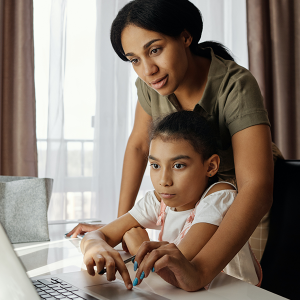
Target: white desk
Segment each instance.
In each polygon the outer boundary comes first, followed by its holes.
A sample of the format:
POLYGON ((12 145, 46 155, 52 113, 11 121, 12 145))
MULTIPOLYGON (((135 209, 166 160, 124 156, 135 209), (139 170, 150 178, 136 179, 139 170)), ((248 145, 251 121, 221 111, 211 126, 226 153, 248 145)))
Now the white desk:
MULTIPOLYGON (((80 239, 66 239, 62 236, 72 229, 76 224, 68 223, 70 224, 49 224, 50 242, 14 244, 14 248, 24 265, 29 277, 41 275, 54 274, 78 271, 82 269, 86 269, 82 261, 82 255, 79 247, 80 239)), ((279 296, 241 281, 225 274, 219 274, 213 281, 209 290, 202 290, 190 293, 174 287, 164 281, 156 273, 151 273, 149 277, 144 280, 138 287, 153 292, 170 299, 186 299, 191 300, 195 299, 214 300, 269 300, 286 299, 279 296)), ((132 281, 135 277, 135 273, 133 270, 133 263, 127 265, 132 281)), ((128 255, 124 251, 120 250, 122 256, 128 255)), ((117 278, 121 279, 120 275, 117 272, 117 278)))

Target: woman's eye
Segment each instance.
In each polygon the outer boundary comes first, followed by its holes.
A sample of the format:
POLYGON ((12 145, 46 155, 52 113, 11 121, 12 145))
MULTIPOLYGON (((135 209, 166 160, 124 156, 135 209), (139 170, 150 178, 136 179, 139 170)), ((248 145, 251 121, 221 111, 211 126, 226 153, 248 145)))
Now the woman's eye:
POLYGON ((184 168, 185 165, 181 164, 175 164, 174 167, 176 169, 180 169, 184 168))
POLYGON ((159 167, 159 165, 157 164, 152 163, 152 164, 149 165, 154 169, 158 169, 159 167))

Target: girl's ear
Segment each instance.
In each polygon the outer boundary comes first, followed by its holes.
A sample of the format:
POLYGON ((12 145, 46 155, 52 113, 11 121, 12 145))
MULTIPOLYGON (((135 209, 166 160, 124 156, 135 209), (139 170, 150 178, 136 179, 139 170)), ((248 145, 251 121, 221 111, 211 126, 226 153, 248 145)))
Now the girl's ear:
POLYGON ((181 36, 183 39, 185 46, 185 47, 189 47, 192 42, 193 38, 190 33, 186 30, 184 30, 181 34, 181 36))
POLYGON ((218 171, 220 163, 220 157, 216 154, 214 154, 207 160, 208 164, 207 173, 207 177, 213 177, 218 171))

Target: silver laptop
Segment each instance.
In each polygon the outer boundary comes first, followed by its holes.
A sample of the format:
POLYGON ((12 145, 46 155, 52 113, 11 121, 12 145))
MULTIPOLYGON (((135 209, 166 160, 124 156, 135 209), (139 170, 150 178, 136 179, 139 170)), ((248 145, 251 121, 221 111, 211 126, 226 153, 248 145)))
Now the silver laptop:
POLYGON ((71 273, 66 273, 53 275, 39 276, 29 279, 21 262, 17 256, 1 224, 0 225, 0 255, 1 259, 0 268, 0 300, 37 300, 41 299, 50 300, 55 300, 59 299, 64 300, 70 299, 79 300, 85 299, 89 300, 98 299, 108 300, 106 299, 124 300, 129 299, 144 300, 148 299, 161 300, 168 299, 158 295, 135 287, 130 292, 126 289, 123 282, 117 279, 112 282, 107 281, 105 276, 91 276, 85 271, 79 271, 71 273))

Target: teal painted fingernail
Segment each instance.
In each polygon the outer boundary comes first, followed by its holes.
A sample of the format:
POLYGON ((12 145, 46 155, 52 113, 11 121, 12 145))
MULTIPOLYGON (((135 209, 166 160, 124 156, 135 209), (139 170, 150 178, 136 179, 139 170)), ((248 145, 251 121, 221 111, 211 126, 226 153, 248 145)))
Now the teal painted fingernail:
POLYGON ((155 268, 153 266, 152 271, 153 272, 155 272, 155 268))
POLYGON ((144 271, 143 271, 140 277, 140 281, 141 280, 145 277, 145 275, 144 271))
POLYGON ((135 259, 136 258, 132 258, 132 263, 134 263, 135 259))
POLYGON ((133 286, 136 286, 138 282, 138 279, 136 277, 133 282, 133 286))
POLYGON ((138 267, 138 264, 135 260, 134 265, 134 271, 136 271, 138 267))

